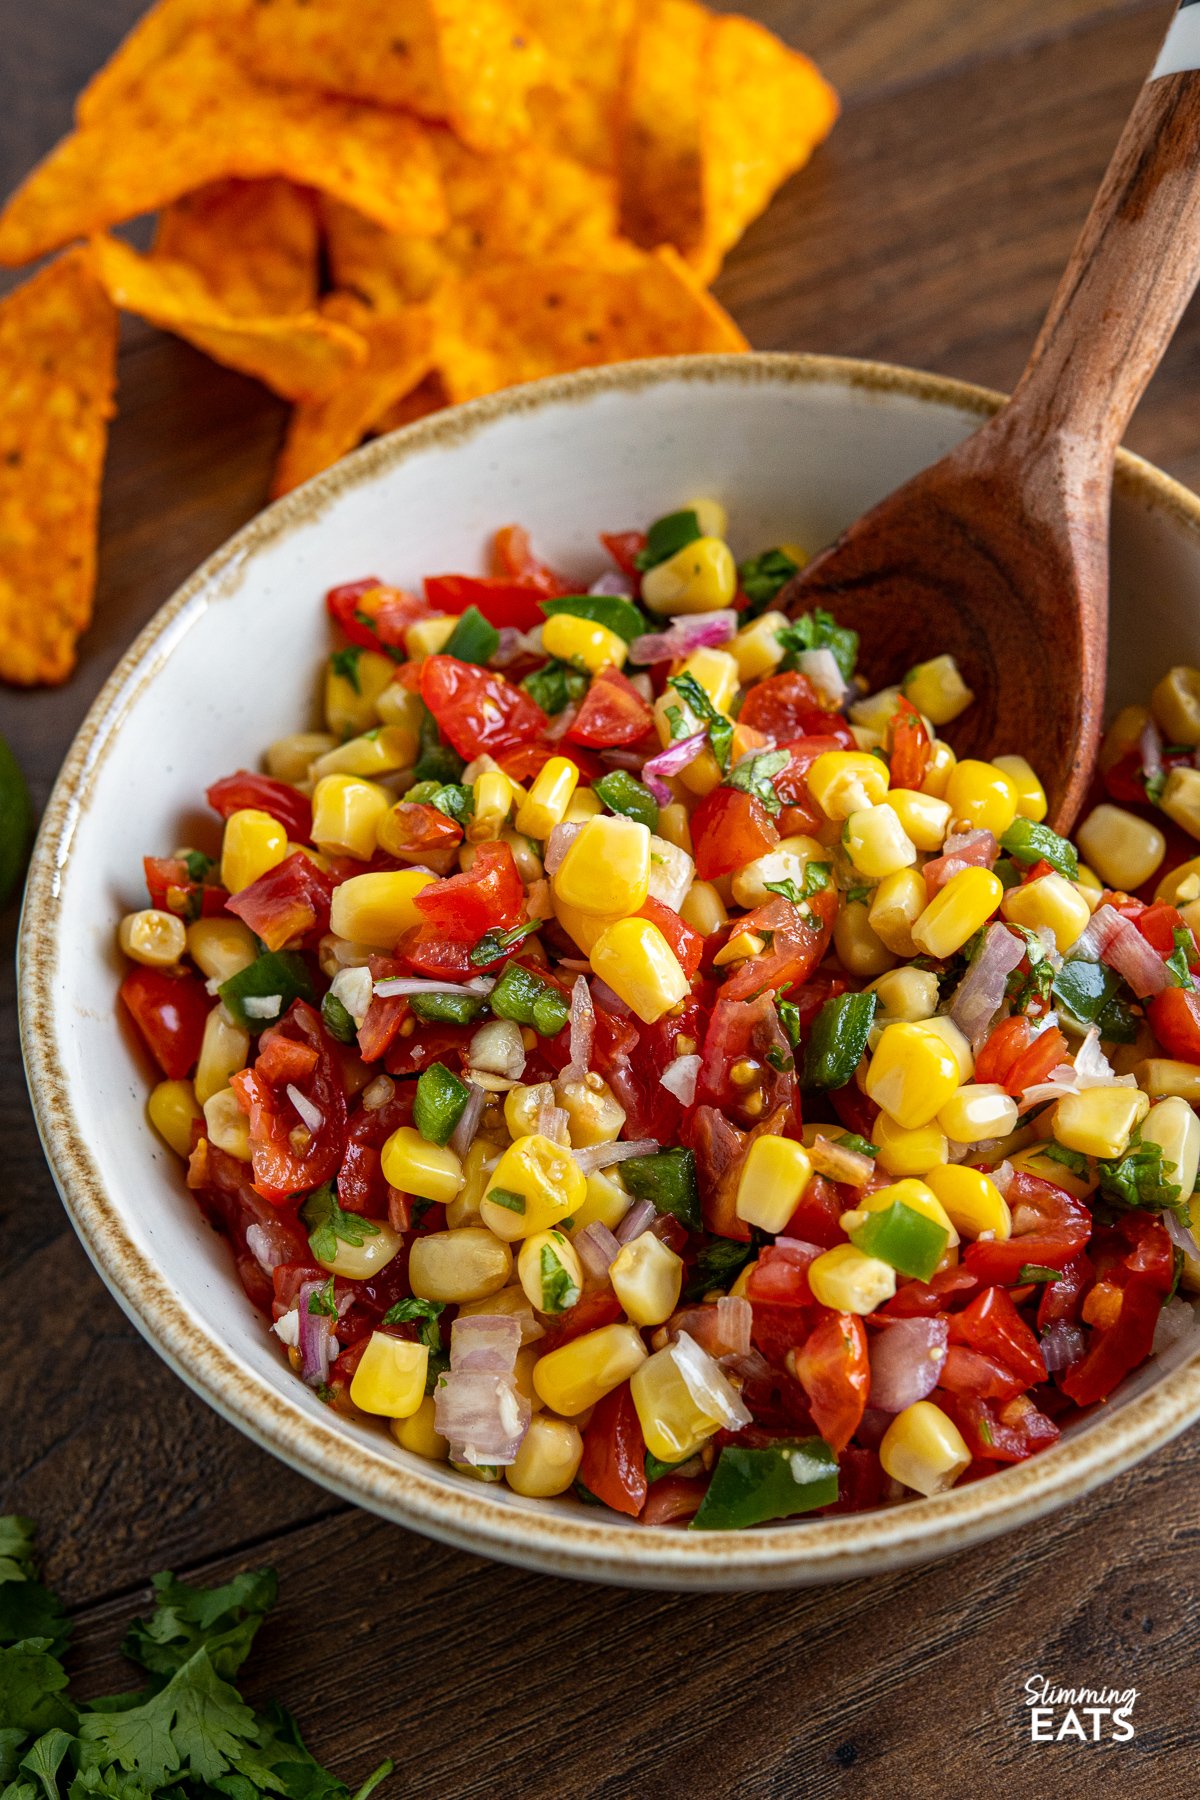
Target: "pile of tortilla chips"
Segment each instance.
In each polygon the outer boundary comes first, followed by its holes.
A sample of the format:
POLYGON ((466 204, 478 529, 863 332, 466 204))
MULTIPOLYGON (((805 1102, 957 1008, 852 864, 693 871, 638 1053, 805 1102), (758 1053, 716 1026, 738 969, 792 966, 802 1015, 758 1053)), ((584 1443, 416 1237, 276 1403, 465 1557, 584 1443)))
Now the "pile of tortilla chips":
POLYGON ((77 101, 75 126, 0 212, 0 264, 19 265, 60 250, 64 253, 0 305, 0 678, 26 684, 64 680, 91 612, 99 490, 115 374, 117 309, 136 314, 262 382, 295 405, 272 487, 282 494, 364 440, 445 405, 558 371, 651 355, 746 348, 738 328, 707 290, 730 246, 832 127, 838 101, 812 64, 754 23, 681 0, 158 0, 77 101), (141 255, 109 230, 148 212, 158 215, 152 250, 141 255))

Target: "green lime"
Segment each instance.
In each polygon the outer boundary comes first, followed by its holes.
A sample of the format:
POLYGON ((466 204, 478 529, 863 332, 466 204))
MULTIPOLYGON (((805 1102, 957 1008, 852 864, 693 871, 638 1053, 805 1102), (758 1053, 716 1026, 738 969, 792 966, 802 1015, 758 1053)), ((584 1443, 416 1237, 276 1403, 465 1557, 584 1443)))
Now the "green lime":
POLYGON ((6 741, 0 736, 0 906, 5 905, 17 889, 23 874, 33 827, 33 811, 24 778, 15 758, 6 741))

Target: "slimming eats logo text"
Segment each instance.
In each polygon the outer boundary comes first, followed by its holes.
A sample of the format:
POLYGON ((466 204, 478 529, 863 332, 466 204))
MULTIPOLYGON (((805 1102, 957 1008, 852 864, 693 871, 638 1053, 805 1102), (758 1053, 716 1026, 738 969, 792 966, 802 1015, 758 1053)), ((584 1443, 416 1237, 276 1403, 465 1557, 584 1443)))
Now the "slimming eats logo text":
POLYGON ((1082 1742, 1130 1742, 1136 1735, 1130 1715, 1138 1696, 1137 1688, 1116 1689, 1066 1688, 1053 1685, 1042 1674, 1028 1677, 1025 1684, 1026 1705, 1030 1708, 1030 1742, 1047 1743, 1074 1740, 1082 1742))

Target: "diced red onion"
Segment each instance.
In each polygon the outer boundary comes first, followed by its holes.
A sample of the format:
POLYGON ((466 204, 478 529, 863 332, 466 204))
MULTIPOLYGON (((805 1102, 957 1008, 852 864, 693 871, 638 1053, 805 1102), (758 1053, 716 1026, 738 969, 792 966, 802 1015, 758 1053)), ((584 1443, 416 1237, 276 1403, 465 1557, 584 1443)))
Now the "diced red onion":
POLYGON ((450 1147, 460 1158, 465 1156, 474 1141, 485 1102, 485 1094, 483 1089, 468 1079, 468 1099, 453 1133, 448 1141, 450 1147))
POLYGON ((1080 1091, 1090 1087, 1136 1086, 1136 1078, 1132 1073, 1122 1076, 1117 1075, 1102 1050, 1099 1027, 1092 1026, 1086 1034, 1073 1059, 1076 1090, 1080 1091))
POLYGON ((1162 761, 1163 739, 1152 717, 1147 722, 1140 735, 1139 743, 1142 773, 1148 780, 1162 773, 1163 766, 1162 761))
POLYGON ((797 667, 811 682, 820 696, 834 708, 840 707, 847 692, 847 684, 835 657, 828 647, 800 652, 797 658, 797 667))
POLYGON ((468 1067, 482 1073, 493 1074, 509 1079, 519 1079, 525 1070, 526 1054, 520 1028, 513 1020, 493 1019, 479 1027, 472 1037, 468 1051, 468 1067))
POLYGON ((546 842, 543 861, 546 874, 551 877, 557 872, 571 844, 583 828, 582 824, 559 824, 553 828, 546 842))
POLYGON ((843 1144, 818 1135, 808 1150, 813 1169, 831 1180, 861 1188, 866 1186, 875 1172, 874 1159, 848 1149, 843 1144))
POLYGON ((948 1323, 945 1317, 898 1319, 872 1336, 870 1348, 871 1377, 869 1405, 893 1415, 927 1397, 936 1385, 947 1356, 948 1323))
POLYGON ((996 1187, 1003 1197, 1007 1197, 1008 1192, 1015 1178, 1016 1172, 1011 1162, 1005 1159, 991 1170, 990 1177, 996 1187))
POLYGON ((547 742, 558 742, 567 734, 576 719, 579 708, 575 703, 569 703, 560 712, 552 717, 542 734, 547 742))
POLYGON ((750 1422, 751 1414, 717 1362, 710 1356, 685 1332, 681 1332, 670 1347, 670 1354, 681 1377, 697 1407, 710 1418, 719 1419, 726 1429, 737 1430, 750 1422))
POLYGON ((749 1354, 751 1347, 752 1308, 750 1302, 742 1296, 724 1295, 717 1302, 717 1331, 719 1339, 725 1347, 722 1354, 743 1357, 749 1354))
POLYGON ((628 1017, 632 1010, 609 985, 599 978, 593 978, 591 985, 591 991, 594 1004, 603 1013, 616 1017, 628 1017))
POLYGON ((979 830, 958 834, 953 834, 946 839, 940 856, 926 863, 922 871, 926 882, 927 892, 932 896, 954 875, 969 867, 992 868, 999 854, 999 844, 991 832, 979 830))
POLYGON ((619 569, 607 569, 589 586, 588 593, 592 595, 604 595, 620 597, 632 597, 633 587, 628 577, 619 569))
POLYGON ((601 761, 610 769, 617 768, 640 773, 647 759, 645 751, 632 747, 613 746, 601 749, 597 753, 601 761))
POLYGON ((1152 1342, 1152 1354, 1161 1355, 1182 1339, 1190 1337, 1196 1331, 1197 1321, 1194 1307, 1180 1296, 1176 1295, 1164 1303, 1158 1319, 1152 1342))
POLYGON ((259 1224, 251 1224, 247 1229, 245 1235, 246 1246, 264 1273, 268 1273, 288 1259, 285 1250, 275 1248, 269 1233, 259 1224))
POLYGON ((597 1279, 606 1277, 612 1262, 619 1253, 622 1246, 614 1233, 600 1222, 594 1222, 587 1226, 573 1237, 572 1242, 587 1273, 597 1279))
POLYGON ((499 642, 490 660, 490 666, 502 670, 527 653, 527 647, 524 641, 524 634, 514 627, 501 627, 499 631, 499 642))
POLYGON ((324 1122, 324 1115, 320 1109, 292 1083, 288 1083, 285 1090, 293 1106, 310 1133, 315 1134, 319 1132, 324 1122))
POLYGON ((375 983, 374 992, 378 998, 404 997, 416 994, 467 994, 475 996, 486 996, 495 985, 494 977, 471 977, 463 983, 454 983, 435 979, 400 977, 386 978, 375 983))
POLYGON ((657 1153, 661 1147, 656 1139, 648 1138, 626 1142, 611 1142, 572 1150, 573 1157, 583 1172, 587 1174, 626 1160, 657 1153))
POLYGON ((462 1314, 453 1321, 450 1337, 450 1366, 453 1373, 485 1373, 512 1375, 521 1339, 521 1327, 518 1319, 510 1314, 462 1314))
MULTIPOLYGON (((1200 1246, 1192 1230, 1183 1224, 1176 1214, 1166 1209, 1161 1215, 1167 1232, 1173 1243, 1189 1258, 1200 1264, 1200 1246)), ((249 1232, 246 1239, 249 1243, 249 1232)))
POLYGON ((664 778, 677 775, 701 754, 708 741, 706 730, 674 743, 646 761, 642 768, 642 780, 662 806, 669 804, 672 798, 670 790, 666 787, 664 778))
POLYGON ((595 1011, 587 981, 581 974, 576 980, 572 989, 569 1024, 570 1071, 578 1078, 586 1074, 590 1067, 596 1020, 595 1011))
POLYGON ((1133 923, 1125 918, 1106 902, 1097 910, 1084 934, 1099 944, 1099 958, 1124 978, 1137 998, 1144 999, 1163 991, 1168 984, 1169 978, 1164 959, 1147 941, 1133 923))
POLYGON ((1061 1372, 1071 1367, 1082 1359, 1086 1352, 1086 1338, 1082 1327, 1060 1320, 1049 1325, 1040 1337, 1040 1349, 1048 1372, 1052 1374, 1061 1372))
POLYGON ((678 622, 665 631, 642 635, 631 642, 628 655, 634 663, 649 665, 685 657, 698 648, 719 646, 733 636, 737 628, 738 616, 732 608, 718 611, 678 622))
POLYGON ((452 1372, 440 1380, 435 1392, 435 1429, 449 1441, 451 1459, 475 1466, 482 1464, 508 1466, 513 1463, 531 1421, 531 1401, 518 1392, 510 1376, 492 1372, 452 1372))
POLYGON ((1002 924, 997 923, 988 927, 981 945, 967 973, 956 989, 949 1016, 977 1050, 987 1034, 996 1013, 1004 1000, 1008 976, 1015 970, 1025 954, 1025 943, 1002 924))
POLYGON ((311 1312, 309 1304, 312 1296, 322 1291, 327 1284, 325 1280, 303 1282, 297 1293, 296 1303, 299 1328, 299 1346, 302 1358, 301 1377, 306 1384, 317 1387, 327 1384, 336 1341, 333 1337, 332 1320, 323 1312, 311 1312))
POLYGON ((616 1227, 615 1235, 619 1243, 623 1245, 632 1241, 641 1235, 657 1217, 656 1209, 649 1200, 635 1201, 616 1227))
POLYGON ((661 1084, 685 1107, 690 1107, 694 1102, 697 1083, 702 1061, 700 1054, 690 1054, 677 1057, 667 1065, 660 1078, 661 1084))
POLYGON ((553 1087, 548 1083, 543 1083, 544 1092, 539 1102, 535 1126, 536 1134, 561 1145, 569 1145, 569 1115, 565 1109, 556 1104, 553 1087))

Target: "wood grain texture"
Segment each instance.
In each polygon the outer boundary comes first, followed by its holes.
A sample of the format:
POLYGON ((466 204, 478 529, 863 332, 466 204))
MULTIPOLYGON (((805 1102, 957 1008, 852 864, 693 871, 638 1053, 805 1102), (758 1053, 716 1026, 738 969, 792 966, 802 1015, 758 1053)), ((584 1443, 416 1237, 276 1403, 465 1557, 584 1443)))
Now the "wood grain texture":
MULTIPOLYGON (((0 1396, 0 1502, 40 1518, 50 1571, 79 1613, 78 1666, 90 1692, 125 1683, 114 1643, 155 1567, 216 1576, 259 1561, 279 1567, 284 1598, 251 1666, 253 1690, 290 1701, 320 1752, 353 1777, 388 1750, 401 1761, 400 1796, 908 1796, 921 1800, 1092 1794, 1103 1784, 1163 1800, 1191 1791, 1196 1741, 1200 1535, 1195 1432, 1043 1529, 928 1569, 814 1593, 736 1599, 619 1593, 538 1579, 439 1548, 345 1508, 256 1451, 185 1390, 139 1339, 88 1268, 54 1194, 28 1110, 16 1050, 10 917, 0 931, 0 1313, 5 1329, 0 1396), (1133 1746, 1029 1746, 1022 1683, 1037 1671, 1062 1684, 1138 1686, 1133 1746)), ((847 102, 835 135, 731 258, 720 289, 755 345, 878 355, 1004 386, 1016 379, 1170 10, 1167 0, 972 0, 775 0, 746 8, 822 59, 847 102)), ((58 693, 0 696, 0 721, 43 800, 72 732, 121 648, 186 573, 262 503, 283 412, 267 395, 139 326, 127 332, 106 490, 98 616, 75 681, 58 693)), ((68 124, 71 96, 141 7, 140 0, 5 0, 0 178, 7 189, 68 124)), ((1128 440, 1185 479, 1200 483, 1200 321, 1193 307, 1133 423, 1128 440)))

